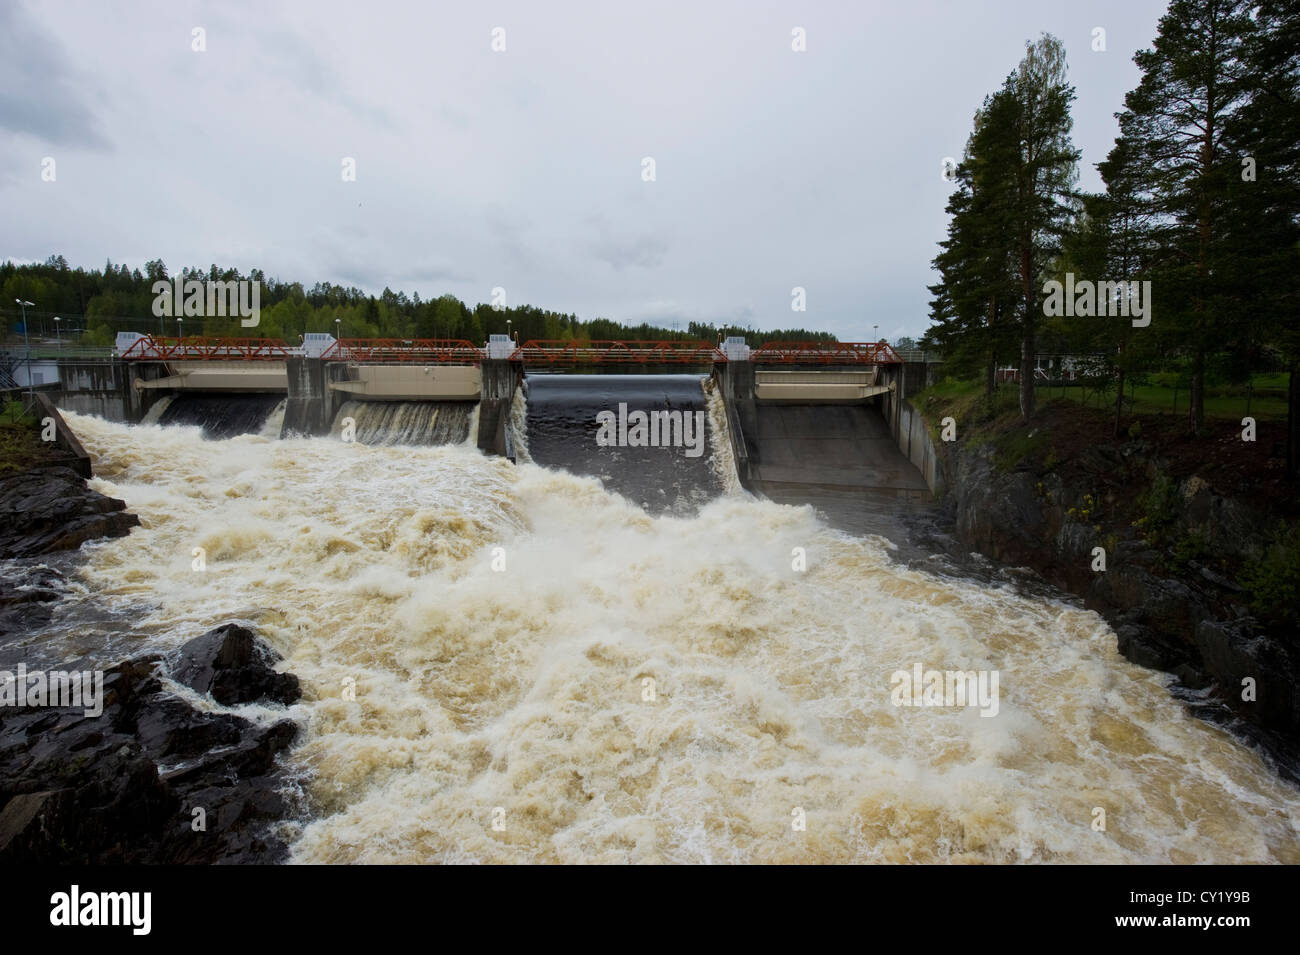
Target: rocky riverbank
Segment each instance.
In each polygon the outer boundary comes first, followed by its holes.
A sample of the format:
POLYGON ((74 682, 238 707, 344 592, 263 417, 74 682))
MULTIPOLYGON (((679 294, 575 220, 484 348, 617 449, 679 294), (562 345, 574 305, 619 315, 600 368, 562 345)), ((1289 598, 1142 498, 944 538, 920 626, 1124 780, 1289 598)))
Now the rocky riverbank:
MULTIPOLYGON (((103 672, 102 713, 88 716, 84 709, 38 705, 0 705, 0 863, 262 863, 283 861, 288 851, 279 825, 294 816, 294 785, 276 759, 297 738, 298 726, 291 718, 249 719, 225 708, 255 702, 271 708, 286 707, 301 698, 297 677, 275 671, 278 655, 248 628, 232 622, 194 639, 169 658, 154 654, 127 660, 103 672), (201 706, 178 685, 217 704, 201 706)), ((13 699, 14 680, 0 689, 0 699, 13 699)))
POLYGON ((58 466, 26 470, 0 479, 0 559, 35 557, 59 551, 75 549, 88 540, 124 536, 139 523, 137 516, 127 513, 124 501, 108 497, 90 488, 82 477, 69 467, 58 466))
POLYGON ((9 473, 0 478, 0 636, 20 639, 5 649, 0 638, 0 863, 258 863, 283 861, 288 854, 282 825, 294 815, 294 786, 276 760, 298 735, 297 723, 287 718, 249 718, 228 709, 248 703, 281 710, 301 698, 297 677, 275 671, 279 657, 248 628, 233 622, 197 637, 171 656, 152 654, 126 660, 97 673, 74 663, 56 669, 103 679, 96 705, 53 706, 54 682, 28 661, 24 675, 18 672, 21 638, 47 625, 68 584, 77 548, 87 541, 126 536, 139 522, 122 501, 94 491, 77 471, 35 445, 11 456, 9 473))
MULTIPOLYGON (((1263 474, 1273 467, 1276 448, 1244 446, 1231 427, 1203 440, 1199 453, 1136 428, 1127 439, 1113 440, 1104 432, 1087 433, 1081 410, 1058 403, 1041 410, 1035 421, 1023 426, 1011 416, 967 426, 964 441, 936 442, 949 491, 946 501, 962 544, 1002 563, 1028 567, 1102 614, 1117 632, 1119 652, 1133 662, 1175 675, 1174 690, 1202 714, 1257 744, 1284 776, 1300 782, 1300 658, 1295 627, 1284 616, 1266 617, 1279 608, 1259 599, 1261 566, 1286 588, 1292 568, 1283 559, 1280 573, 1266 559, 1280 547, 1278 530, 1291 515, 1270 482, 1248 498, 1215 459, 1222 455, 1235 467, 1253 453, 1263 474)), ((931 425, 950 411, 941 401, 922 402, 931 425)))

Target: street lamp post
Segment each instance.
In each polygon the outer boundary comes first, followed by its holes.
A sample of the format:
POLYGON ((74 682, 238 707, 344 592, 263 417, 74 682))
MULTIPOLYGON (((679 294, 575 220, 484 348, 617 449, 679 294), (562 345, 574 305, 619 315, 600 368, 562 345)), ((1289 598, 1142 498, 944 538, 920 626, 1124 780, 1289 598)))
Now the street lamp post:
POLYGON ((336 340, 341 339, 341 318, 336 317, 335 321, 336 327, 336 340))
POLYGON ((59 316, 55 316, 53 320, 56 327, 56 335, 57 347, 61 352, 61 324, 60 326, 61 319, 59 316))
POLYGON ((873 324, 873 339, 878 340, 878 324, 873 324))
POLYGON ((15 302, 19 304, 22 312, 22 320, 24 335, 25 359, 28 381, 28 408, 34 399, 33 395, 30 347, 27 324, 25 314, 25 308, 29 306, 34 307, 34 303, 15 298, 15 302))

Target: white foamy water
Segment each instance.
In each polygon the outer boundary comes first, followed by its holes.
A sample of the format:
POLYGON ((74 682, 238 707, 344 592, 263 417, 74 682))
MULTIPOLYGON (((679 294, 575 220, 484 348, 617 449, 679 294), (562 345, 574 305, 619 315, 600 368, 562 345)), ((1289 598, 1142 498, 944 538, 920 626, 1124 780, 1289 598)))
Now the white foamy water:
POLYGON ((520 464, 531 463, 532 459, 529 451, 527 431, 527 401, 526 384, 515 389, 512 400, 508 425, 510 432, 511 441, 517 460, 520 464))
POLYGON ((88 546, 87 590, 120 609, 136 608, 139 646, 170 647, 232 617, 252 618, 303 681, 304 701, 291 709, 307 728, 293 761, 310 772, 314 818, 296 835, 294 858, 313 862, 933 862, 1300 862, 1300 798, 1252 753, 1169 698, 1162 677, 1121 660, 1111 630, 1092 612, 900 568, 880 538, 855 539, 828 529, 803 509, 726 494, 691 517, 651 517, 587 479, 483 456, 467 447, 370 447, 327 439, 202 441, 197 429, 133 428, 71 413, 68 420, 95 459, 97 489, 125 499, 144 525, 125 539, 88 546), (999 715, 983 719, 976 710, 892 706, 890 674, 919 662, 926 668, 1000 671, 999 715), (206 549, 207 571, 190 569, 195 546, 206 549), (791 570, 793 548, 806 550, 807 572, 791 570), (1093 831, 1094 807, 1106 809, 1106 831, 1093 831), (791 829, 796 808, 806 815, 806 832, 791 829))
POLYGON ((273 408, 266 421, 258 432, 259 436, 267 438, 278 439, 282 431, 284 418, 287 406, 287 400, 282 400, 273 408))
POLYGON ((706 398, 707 413, 709 421, 710 463, 725 493, 735 495, 744 493, 737 471, 726 412, 726 406, 720 390, 713 381, 712 377, 704 377, 701 382, 706 398))

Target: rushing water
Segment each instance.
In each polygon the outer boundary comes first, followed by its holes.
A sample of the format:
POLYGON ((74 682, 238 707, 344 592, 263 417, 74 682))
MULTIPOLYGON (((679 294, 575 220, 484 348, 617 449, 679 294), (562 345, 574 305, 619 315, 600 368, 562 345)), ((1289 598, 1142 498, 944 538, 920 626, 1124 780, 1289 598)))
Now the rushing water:
POLYGON ((545 861, 654 862, 1300 862, 1300 796, 1228 734, 1194 718, 1166 692, 1165 678, 1119 658, 1113 633, 1095 613, 975 581, 939 577, 901 565, 887 540, 832 530, 806 508, 759 501, 732 488, 686 516, 649 513, 588 477, 483 456, 470 447, 373 447, 330 438, 204 440, 197 428, 131 427, 71 413, 70 423, 95 459, 95 488, 124 499, 143 522, 128 538, 89 545, 77 587, 61 612, 74 620, 79 600, 118 626, 105 655, 172 646, 232 617, 251 619, 303 681, 304 699, 290 711, 307 729, 291 760, 307 776, 313 814, 294 835, 294 858, 312 862, 545 861), (892 706, 890 674, 918 663, 926 668, 999 671, 1000 708, 991 719, 970 708, 892 706), (206 552, 206 571, 192 570, 193 547, 206 552), (806 571, 791 569, 796 547, 806 554, 806 571), (1096 806, 1106 810, 1105 831, 1093 830, 1096 806))
POLYGON ((331 433, 340 436, 348 420, 353 423, 355 441, 368 445, 436 445, 463 443, 476 433, 478 402, 426 401, 356 401, 345 402, 336 414, 331 433))
POLYGON ((700 375, 580 375, 558 374, 529 377, 526 416, 529 460, 543 466, 562 468, 571 473, 596 477, 608 488, 653 511, 688 514, 719 494, 723 487, 708 454, 712 429, 700 375), (673 415, 684 426, 676 430, 656 428, 656 445, 660 430, 668 431, 665 440, 678 442, 677 446, 632 446, 633 442, 601 446, 599 416, 605 415, 622 425, 623 436, 616 426, 609 429, 615 438, 626 437, 628 417, 637 414, 673 415))
MULTIPOLYGON (((183 393, 165 397, 159 403, 165 402, 155 417, 146 419, 162 425, 198 425, 207 438, 227 438, 242 434, 261 433, 269 422, 278 419, 282 423, 285 398, 275 394, 232 394, 183 393)), ((275 436, 279 437, 277 425, 275 436)))

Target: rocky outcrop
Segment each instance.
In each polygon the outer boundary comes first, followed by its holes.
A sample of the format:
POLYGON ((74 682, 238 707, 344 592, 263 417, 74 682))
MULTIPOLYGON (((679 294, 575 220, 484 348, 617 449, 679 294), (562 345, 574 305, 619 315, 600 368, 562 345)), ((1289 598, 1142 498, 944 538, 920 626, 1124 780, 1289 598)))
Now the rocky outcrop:
POLYGON ((268 700, 284 704, 296 702, 301 696, 298 678, 292 674, 275 672, 274 666, 279 657, 249 629, 232 623, 215 629, 187 643, 180 649, 178 662, 173 668, 173 678, 201 694, 211 694, 215 701, 224 705, 230 705, 268 700))
MULTIPOLYGON (((299 729, 291 719, 253 721, 231 712, 200 710, 166 687, 164 658, 153 654, 124 662, 104 671, 102 714, 89 717, 82 708, 0 707, 0 861, 7 863, 234 863, 283 861, 287 849, 273 827, 293 814, 287 795, 293 783, 277 765, 277 756, 293 742, 299 729)), ((231 702, 291 703, 300 697, 296 677, 267 671, 277 659, 272 649, 241 626, 227 625, 190 642, 179 654, 176 666, 191 675, 208 674, 231 702)))
POLYGON ((26 471, 0 480, 0 559, 33 557, 78 547, 87 540, 124 536, 140 522, 135 515, 126 513, 124 501, 108 497, 88 487, 82 477, 69 467, 55 467, 26 471))
MULTIPOLYGON (((1300 657, 1286 634, 1270 635, 1246 613, 1234 575, 1149 541, 1131 521, 1135 496, 1161 473, 1161 462, 1139 443, 1091 447, 1060 467, 1029 461, 999 466, 993 441, 973 448, 947 443, 941 451, 958 536, 965 545, 1003 563, 1031 567, 1051 583, 1082 598, 1086 606, 1101 613, 1116 630, 1118 651, 1133 662, 1174 674, 1183 686, 1209 694, 1218 708, 1217 720, 1234 722, 1272 757, 1283 774, 1300 781, 1300 657), (1105 550, 1105 570, 1094 569, 1094 547, 1105 550)), ((1264 553, 1272 519, 1243 502, 1222 496, 1194 475, 1172 486, 1178 534, 1192 535, 1224 564, 1238 566, 1264 553)))
POLYGON ((41 564, 33 565, 20 562, 0 567, 0 642, 10 634, 29 632, 48 623, 52 617, 55 604, 66 592, 65 576, 58 570, 41 564))

